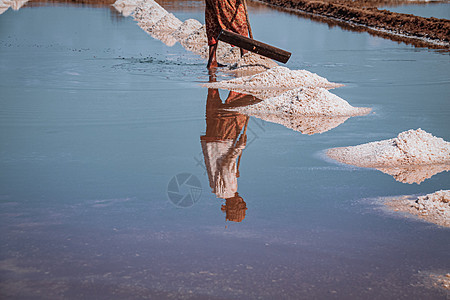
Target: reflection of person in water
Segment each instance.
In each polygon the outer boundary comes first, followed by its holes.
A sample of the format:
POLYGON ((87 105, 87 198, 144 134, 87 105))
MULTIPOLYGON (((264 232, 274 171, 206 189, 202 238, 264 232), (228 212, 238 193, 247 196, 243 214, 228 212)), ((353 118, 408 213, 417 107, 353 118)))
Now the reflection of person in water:
POLYGON ((235 92, 230 92, 226 100, 223 104, 217 89, 209 89, 206 107, 206 134, 201 137, 201 143, 210 185, 214 194, 219 198, 226 199, 226 204, 222 206, 222 211, 226 212, 226 220, 237 222, 242 221, 245 217, 246 205, 242 197, 240 197, 237 191, 237 179, 239 176, 239 165, 242 152, 246 145, 246 141, 247 137, 246 133, 249 117, 232 111, 224 111, 223 108, 238 106, 245 104, 253 103, 257 101, 255 97, 235 92))

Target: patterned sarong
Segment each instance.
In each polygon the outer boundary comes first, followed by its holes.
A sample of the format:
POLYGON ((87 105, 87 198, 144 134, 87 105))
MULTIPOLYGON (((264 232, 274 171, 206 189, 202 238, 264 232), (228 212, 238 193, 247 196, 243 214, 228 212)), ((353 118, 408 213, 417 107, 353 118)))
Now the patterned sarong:
POLYGON ((205 17, 206 29, 208 40, 208 45, 213 45, 217 43, 217 38, 221 30, 222 29, 226 29, 245 36, 248 36, 248 29, 244 5, 243 6, 242 0, 206 0, 205 17))

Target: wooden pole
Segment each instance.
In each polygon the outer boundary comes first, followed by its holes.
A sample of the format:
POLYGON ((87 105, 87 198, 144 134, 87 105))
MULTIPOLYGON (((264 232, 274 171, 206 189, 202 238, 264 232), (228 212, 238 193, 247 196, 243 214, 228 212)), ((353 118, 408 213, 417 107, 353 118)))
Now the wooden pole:
POLYGON ((280 62, 285 63, 290 59, 291 53, 286 51, 269 45, 238 34, 232 32, 227 30, 222 29, 222 30, 218 37, 218 40, 222 41, 241 48, 258 54, 275 60, 280 62))

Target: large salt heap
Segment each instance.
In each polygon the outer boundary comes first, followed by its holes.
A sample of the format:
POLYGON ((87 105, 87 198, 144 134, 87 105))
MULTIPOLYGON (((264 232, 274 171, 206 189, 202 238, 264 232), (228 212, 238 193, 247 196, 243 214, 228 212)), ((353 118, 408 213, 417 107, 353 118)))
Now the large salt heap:
POLYGON ((185 39, 191 34, 195 31, 202 27, 202 24, 198 21, 194 19, 189 19, 185 21, 172 33, 172 36, 178 40, 179 41, 181 41, 185 39))
POLYGON ((279 65, 271 59, 251 52, 247 52, 234 63, 230 65, 226 68, 226 71, 233 72, 237 76, 243 76, 255 74, 266 71, 279 65))
POLYGON ((341 162, 354 165, 361 167, 388 167, 414 165, 422 165, 450 163, 450 143, 445 141, 441 138, 435 137, 420 128, 416 130, 410 130, 400 133, 396 138, 364 144, 356 146, 345 147, 329 149, 327 153, 330 157, 341 162))
POLYGON ((119 12, 124 16, 127 17, 131 15, 135 10, 142 2, 142 0, 117 0, 112 6, 119 12))
POLYGON ((399 198, 392 198, 387 201, 386 205, 396 211, 408 212, 420 218, 444 227, 450 227, 450 190, 441 190, 434 193, 423 196, 416 197, 412 196, 406 196, 399 198))
POLYGON ((223 81, 203 84, 203 86, 210 88, 218 88, 227 89, 243 93, 247 93, 255 96, 261 99, 266 99, 275 97, 291 89, 302 87, 319 87, 329 89, 344 86, 341 84, 333 83, 318 75, 305 70, 291 70, 288 68, 280 66, 275 67, 258 74, 250 76, 246 76, 223 81))
POLYGON ((420 183, 424 180, 438 173, 450 170, 450 143, 432 135, 419 128, 416 130, 410 130, 400 133, 396 138, 354 146, 329 149, 327 152, 328 156, 340 162, 353 165, 360 167, 375 168, 394 177, 398 181, 409 183, 420 183))
POLYGON ((8 10, 9 6, 10 7, 14 10, 18 10, 25 4, 30 0, 0 0, 0 14, 1 14, 8 10))
POLYGON ((237 108, 238 111, 245 114, 259 113, 272 114, 284 114, 302 116, 325 116, 336 117, 364 115, 370 112, 371 108, 360 108, 351 106, 348 102, 337 96, 331 93, 327 90, 323 88, 308 88, 297 88, 286 92, 276 97, 270 98, 256 104, 244 107, 237 108))

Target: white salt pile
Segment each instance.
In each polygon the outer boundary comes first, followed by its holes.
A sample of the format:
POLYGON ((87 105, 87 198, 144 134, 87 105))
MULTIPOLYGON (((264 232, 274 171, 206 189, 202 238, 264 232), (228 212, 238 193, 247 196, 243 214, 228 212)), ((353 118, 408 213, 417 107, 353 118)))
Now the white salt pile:
POLYGON ((127 17, 129 16, 135 11, 136 7, 142 3, 142 0, 117 0, 112 6, 119 12, 124 16, 127 17))
POLYGON ((163 32, 167 34, 170 34, 176 31, 182 24, 182 22, 172 14, 171 13, 167 13, 157 22, 150 28, 151 33, 152 32, 163 32))
POLYGON ((136 10, 134 16, 135 21, 137 21, 139 26, 144 30, 146 30, 150 29, 160 20, 168 13, 167 11, 158 5, 154 5, 148 4, 144 6, 139 6, 136 10))
POLYGON ((233 64, 238 61, 241 57, 241 53, 240 48, 236 47, 233 47, 230 45, 219 41, 219 44, 217 52, 217 58, 218 62, 222 64, 229 65, 233 64))
POLYGON ((327 90, 323 88, 299 88, 290 90, 276 97, 270 98, 253 105, 234 109, 245 114, 276 114, 312 116, 329 116, 336 117, 364 115, 370 112, 371 108, 360 108, 351 106, 348 102, 337 96, 331 93, 327 90))
POLYGON ((173 37, 179 41, 181 41, 185 39, 191 34, 195 31, 202 27, 202 24, 198 21, 194 19, 189 19, 185 21, 172 33, 173 37))
POLYGON ((180 42, 183 47, 187 50, 200 55, 203 57, 207 57, 208 55, 207 36, 206 31, 206 27, 204 24, 203 26, 196 30, 192 33, 185 39, 181 41, 180 42))
POLYGON ((177 41, 171 34, 178 29, 182 24, 182 22, 172 14, 168 13, 161 18, 157 23, 150 28, 147 29, 147 32, 149 32, 153 38, 161 40, 165 44, 169 46, 173 46, 177 41))
POLYGON ((275 67, 279 65, 276 62, 266 57, 250 52, 249 52, 244 55, 236 62, 225 69, 227 71, 235 73, 238 76, 244 76, 263 72, 275 67))
POLYGON ((23 5, 29 1, 30 0, 0 0, 0 14, 1 14, 8 10, 9 6, 10 7, 14 10, 19 10, 23 5))
POLYGON ((285 89, 292 89, 300 87, 319 87, 329 89, 339 87, 344 85, 329 82, 328 80, 314 73, 304 70, 291 70, 287 67, 277 66, 263 72, 252 76, 247 76, 224 81, 204 84, 204 86, 211 88, 217 88, 251 90, 255 92, 258 90, 263 90, 272 89, 276 90, 285 89))
POLYGON ((396 138, 392 139, 369 143, 357 146, 328 149, 327 154, 328 156, 343 163, 355 165, 361 167, 393 167, 415 165, 450 164, 450 144, 442 139, 435 137, 420 128, 416 130, 410 130, 400 133, 396 138))
POLYGON ((0 14, 2 14, 9 9, 10 5, 5 3, 2 1, 0 1, 0 14))
POLYGON ((426 196, 414 197, 409 196, 398 198, 389 199, 385 204, 395 211, 407 212, 417 216, 422 219, 436 224, 441 226, 450 227, 450 190, 441 190, 434 193, 425 195, 426 196))

